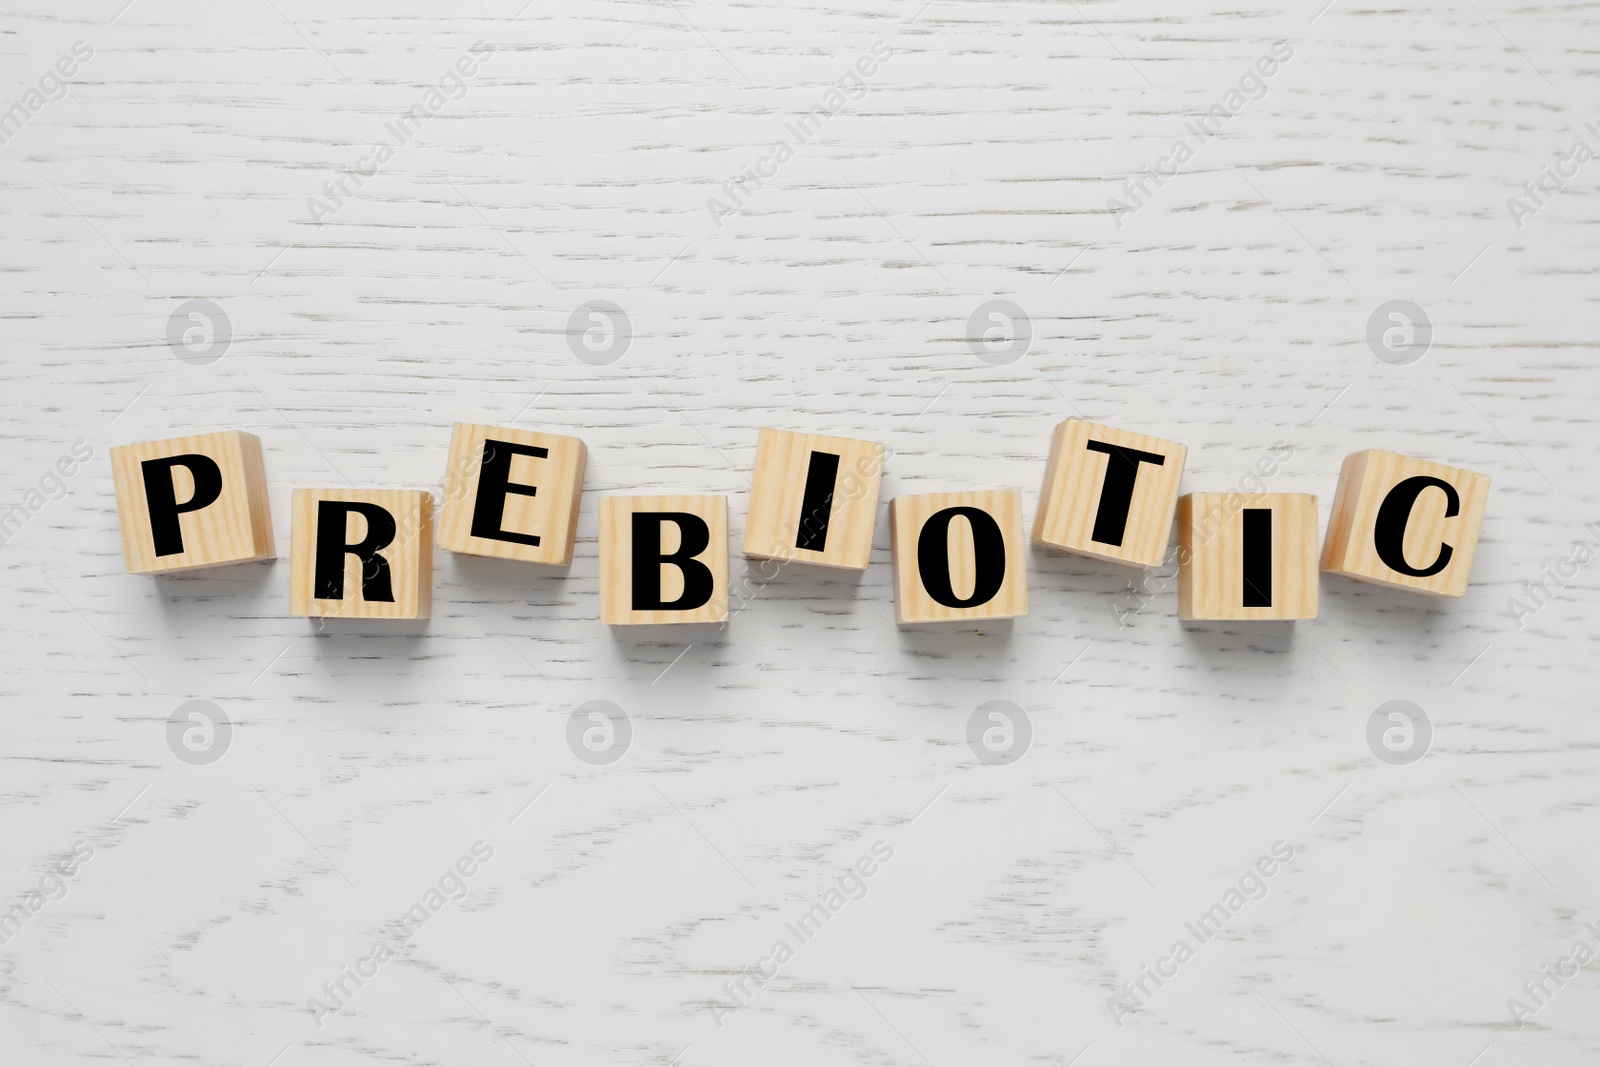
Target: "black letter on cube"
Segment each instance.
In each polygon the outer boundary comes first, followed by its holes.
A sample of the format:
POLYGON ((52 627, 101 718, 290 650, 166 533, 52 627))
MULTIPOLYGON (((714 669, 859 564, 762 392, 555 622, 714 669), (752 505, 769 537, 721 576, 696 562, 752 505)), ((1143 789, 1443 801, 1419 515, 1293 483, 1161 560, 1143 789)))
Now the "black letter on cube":
POLYGON ((822 452, 811 452, 809 459, 808 471, 802 498, 800 522, 796 540, 796 548, 821 552, 825 550, 829 523, 831 516, 831 505, 841 457, 837 454, 822 452))
POLYGON ((1134 488, 1140 463, 1164 465, 1165 459, 1162 455, 1091 440, 1086 443, 1086 450, 1108 454, 1108 462, 1091 537, 1093 541, 1121 547, 1131 507, 1134 488))
POLYGON ((968 608, 985 604, 998 593, 1004 581, 1006 566, 1004 537, 995 519, 988 513, 976 507, 961 506, 943 509, 930 517, 919 534, 917 550, 918 570, 923 586, 934 601, 948 608, 968 608), (949 566, 948 531, 952 521, 959 516, 968 519, 973 540, 975 579, 971 595, 965 599, 958 598, 953 591, 949 566))
POLYGON ((362 599, 371 602, 394 602, 389 561, 378 552, 394 540, 397 530, 396 520, 388 510, 374 503, 329 501, 318 501, 317 532, 314 562, 313 595, 318 599, 344 600, 344 555, 355 554, 362 561, 362 599), (352 512, 362 515, 368 524, 363 540, 353 545, 345 543, 347 516, 352 512))
POLYGON ((513 455, 524 455, 536 458, 548 458, 548 450, 542 447, 485 439, 470 533, 474 537, 499 540, 538 547, 542 540, 536 535, 502 530, 505 499, 510 494, 536 497, 537 487, 510 482, 510 468, 513 455))
POLYGON ((1410 566, 1404 557, 1404 537, 1410 515, 1420 494, 1427 488, 1440 488, 1446 495, 1446 518, 1459 515, 1460 499, 1455 488, 1443 480, 1429 476, 1414 476, 1401 481, 1390 490, 1380 507, 1375 521, 1374 536, 1375 549, 1385 565, 1405 575, 1416 577, 1428 577, 1439 573, 1447 566, 1453 555, 1453 546, 1443 543, 1434 562, 1426 568, 1418 569, 1410 566))
POLYGON ((222 485, 221 471, 214 460, 202 454, 185 454, 176 456, 142 461, 141 466, 154 550, 157 557, 183 553, 183 541, 178 515, 199 510, 215 502, 220 496, 222 485), (181 504, 177 502, 171 469, 176 466, 183 466, 191 473, 195 490, 189 500, 181 504))
POLYGON ((706 564, 693 558, 709 546, 710 530, 706 521, 697 515, 681 512, 634 512, 632 518, 632 611, 693 610, 709 602, 713 593, 713 576, 706 564), (684 588, 679 597, 671 602, 661 601, 661 566, 664 562, 676 565, 683 574, 684 588), (679 548, 670 555, 662 555, 662 524, 670 521, 678 526, 681 536, 679 548))
POLYGON ((1245 508, 1242 513, 1241 571, 1243 590, 1242 607, 1272 607, 1273 563, 1272 540, 1272 510, 1268 508, 1245 508))

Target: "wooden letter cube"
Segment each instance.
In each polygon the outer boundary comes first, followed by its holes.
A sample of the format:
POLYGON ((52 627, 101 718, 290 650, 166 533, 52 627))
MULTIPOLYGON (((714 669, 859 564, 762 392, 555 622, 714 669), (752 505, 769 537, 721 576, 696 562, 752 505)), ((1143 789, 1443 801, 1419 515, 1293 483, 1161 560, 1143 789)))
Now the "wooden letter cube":
POLYGON ((1291 620, 1316 618, 1318 605, 1317 537, 1318 515, 1315 495, 1282 493, 1198 493, 1181 496, 1178 505, 1179 555, 1178 616, 1181 620, 1291 620))
POLYGON ((1166 554, 1187 448, 1179 443, 1081 420, 1068 420, 1056 425, 1032 532, 1033 543, 1108 561, 1145 566, 1159 565, 1166 554))
POLYGON ((835 568, 862 570, 868 566, 885 450, 882 444, 837 437, 797 433, 765 428, 760 431, 744 541, 744 555, 761 559, 791 560, 835 568))
POLYGON ((238 430, 119 446, 110 450, 114 482, 127 573, 166 573, 276 557, 260 438, 238 430))
POLYGON ((895 497, 889 509, 897 623, 908 624, 1006 618, 1027 615, 1024 533, 1020 490, 996 490, 929 494, 895 497))
POLYGON ((440 546, 449 551, 567 567, 572 561, 587 448, 578 438, 514 429, 457 422, 452 431, 438 539, 440 546))
POLYGON ((670 495, 662 496, 609 496, 599 500, 599 541, 601 619, 610 625, 724 622, 729 618, 727 497, 720 495, 670 495))
POLYGON ((291 615, 361 619, 426 619, 431 613, 433 495, 425 491, 370 489, 296 489, 292 496, 292 526, 290 607, 291 615))
POLYGON ((1343 462, 1321 559, 1322 570, 1363 581, 1408 589, 1428 595, 1461 596, 1466 592, 1489 491, 1490 479, 1482 474, 1373 448, 1349 455, 1343 462))

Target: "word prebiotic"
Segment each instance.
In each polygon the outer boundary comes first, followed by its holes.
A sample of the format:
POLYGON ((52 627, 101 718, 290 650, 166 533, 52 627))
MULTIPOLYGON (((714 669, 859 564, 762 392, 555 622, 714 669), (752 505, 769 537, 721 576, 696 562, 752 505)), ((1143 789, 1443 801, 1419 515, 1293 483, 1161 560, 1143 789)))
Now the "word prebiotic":
MULTIPOLYGON (((1318 562, 1316 497, 1304 493, 1179 493, 1187 451, 1180 443, 1081 420, 1067 420, 1053 434, 1031 534, 1025 535, 1021 492, 1014 488, 979 488, 895 497, 888 509, 896 618, 901 625, 1006 619, 1027 614, 1026 537, 1036 546, 1140 568, 1161 563, 1177 521, 1179 618, 1186 620, 1274 621, 1316 618, 1319 571, 1438 597, 1465 594, 1487 501, 1489 478, 1478 473, 1372 448, 1344 460, 1318 562)), ((260 440, 247 432, 229 431, 114 447, 112 465, 127 572, 157 574, 273 558, 274 544, 260 440)), ((429 490, 388 488, 307 488, 294 490, 290 567, 290 613, 310 617, 414 619, 430 615, 435 499, 429 490)), ((585 443, 574 437, 474 424, 456 424, 450 442, 437 542, 448 551, 556 567, 571 565, 587 457, 585 443)), ((721 494, 602 497, 599 509, 600 618, 610 625, 725 623, 730 616, 728 499, 721 494)), ((868 566, 886 447, 882 443, 764 428, 759 437, 743 546, 744 556, 860 572, 868 566)))

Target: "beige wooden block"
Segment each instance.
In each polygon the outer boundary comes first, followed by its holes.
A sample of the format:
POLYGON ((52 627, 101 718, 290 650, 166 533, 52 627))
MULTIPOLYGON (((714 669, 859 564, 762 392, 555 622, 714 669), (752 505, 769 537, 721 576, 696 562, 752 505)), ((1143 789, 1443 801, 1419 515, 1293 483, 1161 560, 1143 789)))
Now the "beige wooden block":
POLYGON ((904 624, 1009 618, 1028 614, 1021 493, 1014 489, 993 490, 900 496, 891 501, 889 512, 897 623, 904 624))
POLYGON ((1488 497, 1490 479, 1483 474, 1381 450, 1371 449, 1348 455, 1343 463, 1321 558, 1322 570, 1354 579, 1439 596, 1462 596, 1466 591, 1488 497))
POLYGON ((1178 617, 1183 620, 1291 620, 1316 618, 1318 606, 1317 535, 1318 519, 1315 495, 1265 492, 1251 497, 1238 493, 1196 493, 1182 496, 1178 503, 1179 560, 1178 617))
POLYGON ((601 497, 599 509, 599 544, 601 619, 608 625, 621 625, 724 622, 729 616, 727 497, 720 495, 662 495, 601 497))
POLYGON ((587 448, 579 438, 510 428, 456 422, 452 431, 438 534, 439 545, 448 551, 566 567, 572 562, 587 448))
POLYGON ((1108 561, 1144 566, 1158 565, 1166 556, 1187 449, 1180 443, 1073 418, 1056 425, 1031 536, 1035 544, 1108 561))
POLYGON ((885 451, 883 444, 852 439, 762 428, 759 435, 743 548, 746 557, 792 561, 860 571, 868 567, 885 451))
POLYGON ((380 489, 296 489, 292 496, 292 525, 290 611, 297 616, 363 619, 421 619, 431 614, 433 495, 427 491, 380 489))
POLYGON ((261 442, 255 435, 240 431, 227 431, 112 447, 111 463, 127 573, 164 573, 274 558, 275 552, 261 442))

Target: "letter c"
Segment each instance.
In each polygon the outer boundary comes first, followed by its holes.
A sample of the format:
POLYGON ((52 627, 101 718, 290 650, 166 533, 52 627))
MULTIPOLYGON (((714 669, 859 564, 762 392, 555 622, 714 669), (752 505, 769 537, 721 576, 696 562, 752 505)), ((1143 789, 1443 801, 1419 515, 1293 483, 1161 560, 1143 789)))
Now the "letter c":
POLYGON ((1374 545, 1382 562, 1395 571, 1412 577, 1429 577, 1442 571, 1453 557, 1453 546, 1443 542, 1433 563, 1424 568, 1413 568, 1404 556, 1404 538, 1409 518, 1421 493, 1428 488, 1438 488, 1446 494, 1446 518, 1457 516, 1460 510, 1460 499, 1457 490, 1447 482, 1431 476, 1414 476, 1403 480, 1391 489, 1378 510, 1374 531, 1374 545))

